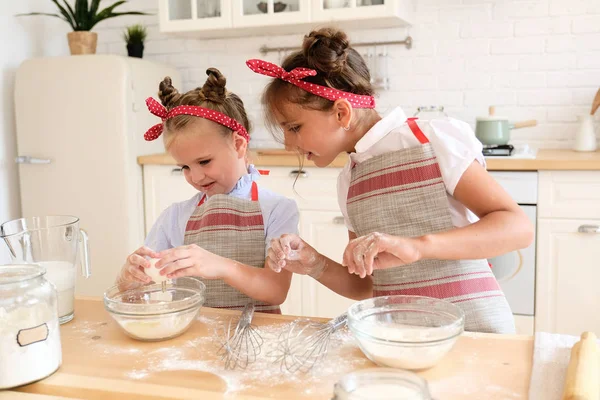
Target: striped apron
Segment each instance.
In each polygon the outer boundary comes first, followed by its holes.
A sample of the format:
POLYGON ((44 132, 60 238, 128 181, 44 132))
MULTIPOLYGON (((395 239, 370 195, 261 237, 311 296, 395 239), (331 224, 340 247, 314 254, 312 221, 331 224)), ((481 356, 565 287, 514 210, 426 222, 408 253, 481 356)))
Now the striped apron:
MULTIPOLYGON (((358 237, 376 232, 405 237, 415 237, 454 229, 452 222, 447 195, 439 166, 431 144, 413 118, 407 120, 408 125, 421 145, 381 154, 354 166, 351 173, 351 180, 347 198, 348 216, 358 237)), ((507 301, 496 280, 486 260, 421 260, 414 263, 389 269, 375 270, 373 274, 374 296, 397 295, 417 295, 445 299, 458 305, 465 312, 465 330, 470 331, 498 333, 515 333, 514 319, 507 301)))
MULTIPOLYGON (((221 194, 212 196, 207 200, 203 197, 188 221, 184 238, 184 245, 195 244, 217 255, 257 268, 263 268, 265 261, 265 236, 262 212, 258 200, 258 186, 252 181, 252 201, 221 194)), ((279 306, 270 305, 253 299, 219 279, 201 279, 206 286, 205 306, 209 307, 242 310, 247 303, 251 302, 255 304, 257 312, 274 313, 281 314, 279 306)))

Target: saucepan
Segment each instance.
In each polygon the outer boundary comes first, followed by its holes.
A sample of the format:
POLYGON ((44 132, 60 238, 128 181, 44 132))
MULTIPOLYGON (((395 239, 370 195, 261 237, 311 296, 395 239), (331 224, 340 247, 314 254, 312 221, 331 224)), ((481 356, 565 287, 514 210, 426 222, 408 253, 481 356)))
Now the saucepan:
POLYGON ((508 118, 496 116, 494 106, 489 106, 489 115, 484 117, 478 117, 476 120, 476 137, 485 145, 503 145, 508 144, 510 137, 510 130, 528 127, 532 127, 537 125, 537 120, 530 120, 510 123, 508 118))

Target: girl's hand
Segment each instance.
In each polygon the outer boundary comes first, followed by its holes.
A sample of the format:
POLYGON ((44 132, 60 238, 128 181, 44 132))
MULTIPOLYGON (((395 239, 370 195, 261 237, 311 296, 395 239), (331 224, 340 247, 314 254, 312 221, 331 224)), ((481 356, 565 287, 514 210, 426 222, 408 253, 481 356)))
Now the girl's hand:
POLYGON ((321 277, 327 266, 326 258, 295 234, 284 234, 278 239, 271 239, 271 246, 268 251, 267 258, 267 266, 275 272, 279 272, 283 269, 299 274, 308 275, 318 280, 321 277))
POLYGON ((157 258, 161 259, 156 263, 156 267, 161 269, 160 274, 166 276, 170 279, 188 276, 195 276, 207 279, 223 279, 227 270, 226 265, 226 259, 208 251, 194 244, 165 250, 157 254, 157 258))
POLYGON ((375 232, 352 240, 346 247, 343 258, 343 265, 347 266, 348 272, 356 274, 363 278, 367 275, 371 275, 374 269, 382 269, 395 267, 415 262, 421 259, 418 243, 417 239, 388 235, 375 232))
POLYGON ((117 283, 121 290, 127 290, 151 282, 151 278, 145 274, 144 269, 150 267, 150 261, 144 257, 150 257, 155 258, 158 254, 147 247, 143 246, 138 249, 133 253, 128 256, 117 279, 117 283))

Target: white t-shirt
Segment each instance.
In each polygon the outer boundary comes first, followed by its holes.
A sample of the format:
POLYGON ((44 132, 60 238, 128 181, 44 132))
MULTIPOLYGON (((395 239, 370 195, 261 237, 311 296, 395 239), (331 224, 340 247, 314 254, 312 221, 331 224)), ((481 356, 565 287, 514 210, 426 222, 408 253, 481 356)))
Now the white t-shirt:
MULTIPOLYGON (((455 227, 462 227, 478 221, 478 217, 466 207, 452 196, 455 188, 466 169, 476 160, 485 168, 485 160, 482 154, 482 145, 477 139, 471 127, 465 122, 450 118, 443 118, 429 121, 417 120, 418 125, 428 139, 435 153, 440 167, 448 198, 452 222, 455 227)), ((338 201, 348 229, 354 231, 348 217, 346 201, 351 179, 351 166, 355 163, 361 163, 375 156, 389 152, 421 145, 406 123, 407 117, 399 106, 392 111, 369 130, 358 142, 355 147, 357 153, 351 153, 348 162, 344 167, 338 178, 338 201)))

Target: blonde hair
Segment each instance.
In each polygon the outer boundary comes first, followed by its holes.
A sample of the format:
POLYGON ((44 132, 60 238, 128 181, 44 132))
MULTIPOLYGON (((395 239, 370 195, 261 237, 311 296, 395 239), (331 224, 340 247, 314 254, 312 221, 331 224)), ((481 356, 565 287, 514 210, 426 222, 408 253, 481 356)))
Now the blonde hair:
MULTIPOLYGON (((209 68, 206 72, 208 77, 203 86, 194 89, 182 94, 172 85, 172 81, 170 77, 165 77, 159 86, 158 96, 162 103, 168 110, 181 105, 188 105, 199 106, 220 112, 239 122, 250 132, 250 123, 242 100, 234 92, 229 92, 226 88, 226 79, 217 68, 209 68)), ((165 146, 168 149, 179 131, 193 121, 198 117, 186 115, 178 115, 165 121, 164 126, 163 138, 165 146)), ((223 136, 227 136, 232 134, 232 130, 219 124, 223 136)))

